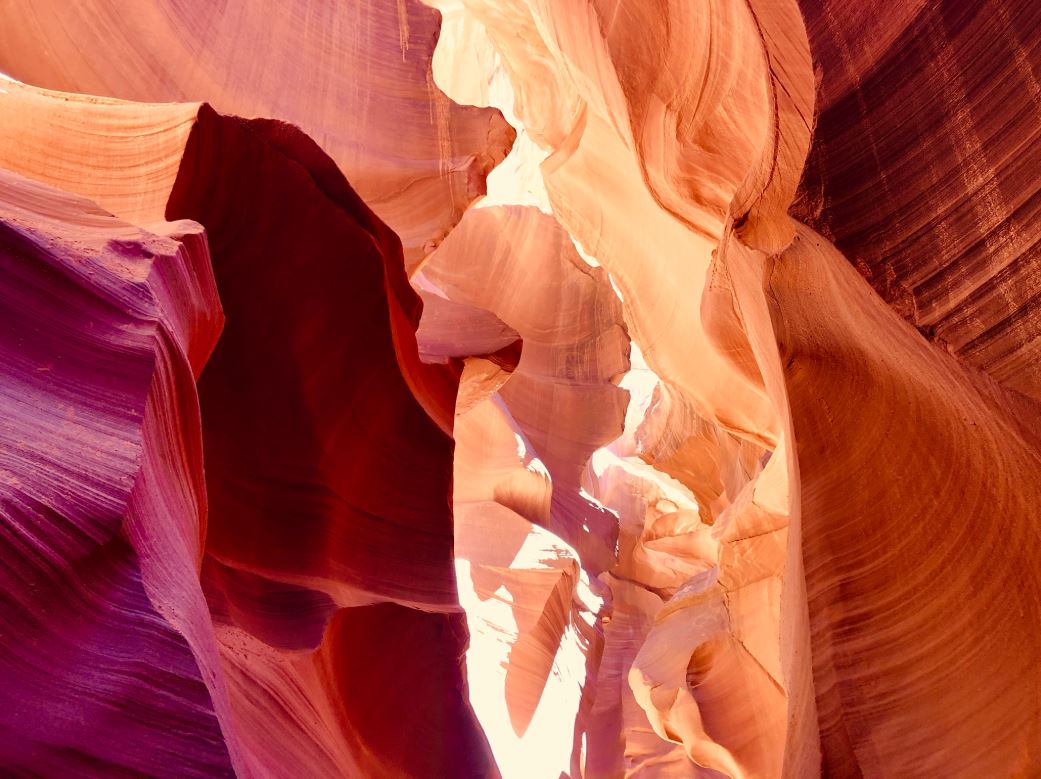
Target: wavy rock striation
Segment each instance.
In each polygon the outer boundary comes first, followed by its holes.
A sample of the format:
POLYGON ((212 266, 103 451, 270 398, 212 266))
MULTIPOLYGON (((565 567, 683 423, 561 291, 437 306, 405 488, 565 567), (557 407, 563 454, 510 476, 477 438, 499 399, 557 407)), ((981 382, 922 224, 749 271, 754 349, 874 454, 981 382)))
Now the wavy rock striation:
POLYGON ((1031 2, 895 3, 869 11, 842 2, 802 3, 815 66, 820 74, 817 131, 807 164, 796 212, 806 223, 834 242, 886 301, 933 342, 1016 391, 1041 399, 1041 378, 1036 368, 1041 341, 1038 289, 1039 262, 1037 212, 1041 198, 1041 153, 1038 149, 1039 86, 1041 11, 1031 2), (856 31, 867 26, 877 32, 870 47, 856 31))
POLYGON ((165 236, 117 220, 89 201, 4 172, 0 177, 0 260, 3 264, 2 488, 4 581, 3 706, 0 765, 13 774, 230 776, 243 759, 234 739, 224 737, 231 716, 216 643, 196 575, 207 521, 199 410, 194 380, 214 345, 223 320, 201 227, 188 221, 165 225, 165 236))

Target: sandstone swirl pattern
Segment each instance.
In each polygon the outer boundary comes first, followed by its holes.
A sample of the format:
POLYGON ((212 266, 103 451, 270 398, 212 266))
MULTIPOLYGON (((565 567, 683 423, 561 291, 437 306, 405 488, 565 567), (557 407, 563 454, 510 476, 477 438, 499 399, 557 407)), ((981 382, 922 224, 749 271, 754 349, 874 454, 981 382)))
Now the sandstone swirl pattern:
POLYGON ((647 778, 1030 777, 1041 773, 1041 396, 1038 241, 1041 9, 1028 0, 654 0, 447 0, 39 2, 0 1, 0 125, 0 770, 10 776, 647 778))

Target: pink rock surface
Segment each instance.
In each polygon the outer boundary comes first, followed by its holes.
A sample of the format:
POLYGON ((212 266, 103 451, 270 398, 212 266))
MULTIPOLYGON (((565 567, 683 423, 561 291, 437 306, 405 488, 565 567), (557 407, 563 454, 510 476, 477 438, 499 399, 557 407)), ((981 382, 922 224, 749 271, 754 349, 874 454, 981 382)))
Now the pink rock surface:
POLYGON ((55 1, 5 3, 0 38, 0 71, 34 86, 148 102, 207 101, 220 112, 249 117, 275 117, 297 124, 328 152, 362 196, 402 238, 410 262, 416 262, 449 231, 472 200, 483 193, 485 176, 509 149, 513 134, 495 111, 458 105, 447 99, 431 81, 430 63, 439 28, 438 14, 416 0, 355 0, 333 3, 310 0, 276 3, 216 3, 149 0, 127 4, 116 0, 71 3, 55 1))

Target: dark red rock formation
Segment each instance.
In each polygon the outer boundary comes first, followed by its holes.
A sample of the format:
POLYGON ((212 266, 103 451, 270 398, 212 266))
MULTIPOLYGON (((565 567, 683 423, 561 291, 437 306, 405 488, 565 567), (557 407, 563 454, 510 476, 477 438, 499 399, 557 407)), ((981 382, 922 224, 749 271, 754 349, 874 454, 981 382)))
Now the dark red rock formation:
MULTIPOLYGON (((416 761, 435 774, 484 776, 490 770, 481 757, 486 748, 468 704, 460 661, 466 642, 465 624, 456 607, 451 506, 452 417, 456 391, 452 368, 420 364, 414 334, 421 306, 406 280, 399 242, 358 199, 330 159, 296 128, 277 122, 224 119, 204 107, 185 148, 184 159, 167 206, 167 218, 192 218, 207 226, 215 274, 228 322, 200 384, 211 514, 207 552, 228 571, 268 580, 288 597, 307 605, 323 592, 345 611, 335 616, 314 650, 330 671, 323 690, 347 727, 346 737, 362 771, 376 774, 415 773, 416 761), (385 674, 371 668, 376 657, 389 670, 385 674), (429 647, 416 656, 413 642, 429 647)), ((270 611, 263 630, 292 641, 300 616, 288 605, 283 626, 270 611)), ((250 612, 250 604, 236 604, 236 589, 223 588, 230 615, 250 612)), ((315 620, 328 620, 329 609, 309 609, 315 620)))
POLYGON ((411 392, 407 365, 424 375, 451 370, 419 365, 415 339, 403 331, 418 320, 419 303, 404 277, 399 246, 350 190, 328 158, 319 157, 326 169, 306 165, 321 152, 297 130, 281 123, 222 119, 204 107, 191 137, 167 207, 168 218, 192 218, 207 226, 216 279, 228 317, 225 332, 200 383, 211 508, 209 551, 226 564, 330 589, 342 605, 389 598, 440 609, 454 602, 450 492, 452 445, 450 434, 455 385, 448 376, 423 397, 438 418, 432 419, 411 392), (399 467, 412 474, 408 491, 400 491, 391 476, 399 467), (413 562, 412 572, 388 564, 379 549, 413 562), (380 542, 384 521, 408 532, 380 542), (322 174, 339 176, 340 192, 323 186, 322 174))

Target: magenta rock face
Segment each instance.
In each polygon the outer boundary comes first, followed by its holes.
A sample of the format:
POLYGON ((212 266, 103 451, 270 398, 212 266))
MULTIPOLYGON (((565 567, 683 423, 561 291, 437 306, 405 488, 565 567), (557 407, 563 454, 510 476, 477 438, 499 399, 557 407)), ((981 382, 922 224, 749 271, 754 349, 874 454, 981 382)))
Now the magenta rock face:
POLYGON ((7 770, 26 773, 115 775, 158 774, 196 776, 233 775, 232 757, 222 733, 213 677, 218 667, 199 582, 188 584, 198 560, 206 508, 194 377, 221 332, 222 316, 200 227, 178 222, 169 236, 154 235, 121 222, 87 201, 5 173, 0 180, 0 261, 3 265, 2 383, 3 531, 3 700, 0 752, 7 770))

